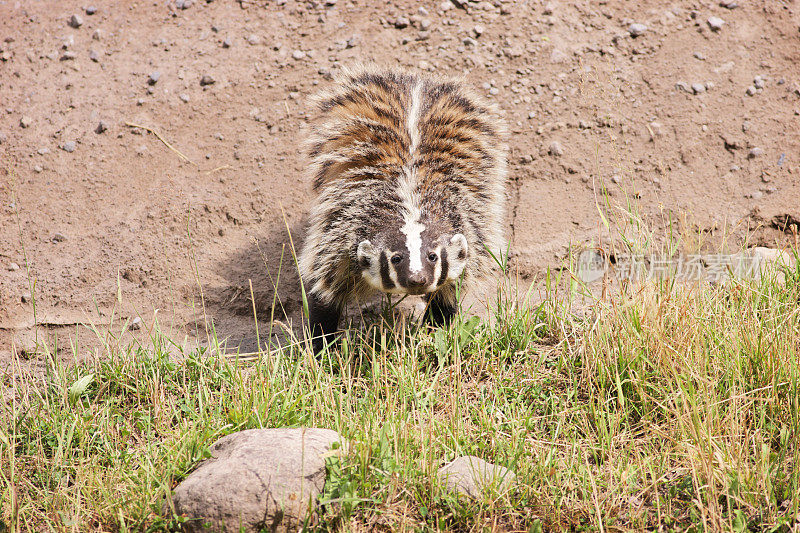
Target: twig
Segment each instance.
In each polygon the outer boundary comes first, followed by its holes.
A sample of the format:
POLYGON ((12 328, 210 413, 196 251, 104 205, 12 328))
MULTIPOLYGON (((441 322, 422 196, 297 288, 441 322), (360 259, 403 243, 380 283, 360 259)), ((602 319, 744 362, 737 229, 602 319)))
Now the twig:
POLYGON ((171 150, 177 154, 180 158, 189 163, 195 166, 199 166, 192 161, 186 156, 174 147, 168 142, 156 131, 151 128, 133 123, 129 122, 125 122, 126 127, 127 126, 136 128, 140 128, 153 134, 166 146, 171 150))

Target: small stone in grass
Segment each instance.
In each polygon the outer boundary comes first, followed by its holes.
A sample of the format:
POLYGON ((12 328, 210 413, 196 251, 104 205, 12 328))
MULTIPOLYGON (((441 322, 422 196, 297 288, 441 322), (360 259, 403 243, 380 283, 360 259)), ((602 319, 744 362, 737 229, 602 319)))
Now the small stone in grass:
POLYGON ((131 320, 131 321, 128 326, 129 331, 130 330, 137 330, 141 329, 142 321, 140 317, 136 317, 131 320))

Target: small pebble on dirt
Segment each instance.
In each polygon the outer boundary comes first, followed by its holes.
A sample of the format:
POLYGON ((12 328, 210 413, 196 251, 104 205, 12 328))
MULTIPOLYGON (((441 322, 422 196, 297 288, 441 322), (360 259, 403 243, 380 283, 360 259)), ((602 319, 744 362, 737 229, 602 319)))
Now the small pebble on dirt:
POLYGON ((472 32, 475 37, 480 37, 485 31, 485 27, 479 24, 474 26, 472 32))
POLYGON ((754 191, 748 195, 745 196, 754 199, 760 199, 763 197, 763 193, 761 191, 755 190, 757 191, 754 191))
POLYGON ((49 148, 45 147, 43 147, 39 149, 38 148, 37 153, 40 155, 45 155, 49 153, 50 152, 49 148))
POLYGON ((141 329, 142 321, 140 317, 136 317, 131 320, 131 321, 128 326, 129 331, 130 330, 137 330, 141 329))
POLYGON ((230 37, 226 37, 222 43, 222 47, 225 48, 230 48, 232 45, 232 41, 230 37))
POLYGON ((395 28, 400 29, 406 28, 410 23, 409 19, 406 17, 402 16, 397 18, 394 24, 395 28))
POLYGON ((763 154, 763 150, 758 147, 754 147, 749 150, 748 154, 748 158, 751 159, 757 158, 763 154))
POLYGON ((176 0, 175 3, 176 8, 183 10, 189 9, 193 4, 193 0, 176 0))
POLYGON ((763 89, 765 84, 765 82, 763 78, 759 75, 757 75, 754 79, 753 86, 757 89, 763 89))
POLYGON ((305 58, 306 57, 306 53, 301 50, 293 50, 292 55, 293 59, 297 60, 301 60, 305 58))
POLYGON ((76 144, 75 141, 68 141, 63 144, 61 148, 65 151, 70 153, 74 152, 76 148, 76 144))
POLYGON ((549 147, 549 151, 550 155, 557 156, 561 156, 564 154, 564 150, 560 142, 558 141, 553 141, 549 147))
POLYGON ((2 144, 7 141, 7 136, 5 133, 1 132, 0 133, 0 144, 2 144))
POLYGON ((746 90, 746 94, 749 96, 754 96, 758 91, 755 86, 750 85, 746 90))
POLYGON ((637 37, 642 35, 646 32, 648 28, 645 24, 637 23, 633 23, 628 27, 629 34, 633 37, 637 37))
POLYGON ((260 44, 260 39, 257 35, 253 34, 250 34, 246 39, 249 45, 256 45, 260 44))
POLYGON ((89 58, 94 62, 99 62, 100 58, 100 56, 98 52, 90 49, 89 54, 89 58))
POLYGON ((39 165, 35 165, 33 168, 34 172, 36 173, 40 173, 43 171, 43 167, 39 165))
POLYGON ((8 266, 8 270, 11 271, 16 271, 20 269, 19 265, 17 263, 11 262, 8 266))
POLYGON ((53 234, 50 240, 54 243, 62 242, 68 239, 67 238, 63 233, 58 232, 54 234, 53 234))
POLYGON ((161 74, 159 71, 154 71, 149 74, 147 82, 151 86, 156 84, 159 81, 161 74))
POLYGON ((713 16, 708 18, 707 23, 711 30, 715 32, 721 30, 726 21, 718 17, 713 16))
POLYGON ((201 78, 200 81, 200 85, 202 86, 206 86, 214 84, 216 81, 212 76, 208 74, 204 74, 201 78))
POLYGON ((98 124, 94 131, 98 134, 102 134, 103 133, 108 129, 108 125, 106 121, 101 120, 98 124))
POLYGON ((97 8, 94 6, 87 6, 85 9, 86 14, 92 16, 90 15, 94 15, 97 11, 97 8))
POLYGON ((729 9, 734 9, 738 7, 738 2, 735 0, 722 0, 719 5, 722 7, 729 9))
POLYGON ((77 14, 73 14, 70 18, 68 23, 69 25, 70 26, 74 28, 78 28, 83 25, 83 20, 81 16, 77 14))
POLYGON ((701 83, 693 83, 691 86, 692 92, 695 94, 705 93, 706 89, 705 85, 701 83))
POLYGON ((180 100, 184 102, 184 103, 188 103, 190 101, 190 97, 186 94, 185 93, 181 93, 179 96, 180 100))
POLYGON ((347 40, 346 45, 347 48, 353 48, 361 43, 362 39, 362 38, 360 34, 354 34, 347 40))
POLYGON ((32 299, 32 294, 29 292, 25 292, 21 294, 20 299, 22 303, 27 303, 31 301, 32 299))

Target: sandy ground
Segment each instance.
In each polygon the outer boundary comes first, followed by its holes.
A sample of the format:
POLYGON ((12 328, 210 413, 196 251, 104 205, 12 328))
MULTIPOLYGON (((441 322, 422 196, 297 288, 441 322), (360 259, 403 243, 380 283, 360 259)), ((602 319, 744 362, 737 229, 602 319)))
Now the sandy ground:
POLYGON ((275 318, 297 326, 300 297, 287 229, 298 248, 303 238, 304 217, 312 198, 299 147, 311 118, 305 97, 326 86, 339 67, 363 61, 463 78, 504 108, 510 128, 509 225, 513 267, 525 281, 562 261, 570 246, 589 246, 607 241, 598 207, 613 218, 631 203, 658 237, 671 219, 690 247, 784 246, 795 239, 786 225, 800 222, 800 5, 796 2, 760 1, 719 2, 523 1, 257 1, 98 2, 0 0, 0 361, 6 368, 15 352, 26 365, 42 365, 34 341, 58 342, 61 357, 83 356, 99 345, 148 338, 156 321, 178 341, 204 338, 212 318, 218 335, 251 350, 255 345, 252 292, 261 333, 268 330, 274 301, 280 302, 275 318))

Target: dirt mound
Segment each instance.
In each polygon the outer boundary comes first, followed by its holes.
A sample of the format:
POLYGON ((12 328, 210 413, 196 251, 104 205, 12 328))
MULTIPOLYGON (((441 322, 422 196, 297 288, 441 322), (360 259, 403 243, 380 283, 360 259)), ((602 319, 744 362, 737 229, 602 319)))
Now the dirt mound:
POLYGON ((657 234, 670 222, 679 222, 686 239, 702 247, 749 244, 780 245, 794 240, 790 222, 800 220, 800 100, 798 6, 788 3, 745 1, 730 9, 713 2, 674 2, 668 7, 646 2, 466 2, 290 1, 98 2, 95 10, 75 1, 28 2, 0 1, 0 141, 2 193, 0 212, 0 353, 9 357, 12 339, 24 349, 35 338, 60 333, 59 344, 71 354, 66 339, 94 335, 74 325, 89 322, 119 333, 125 321, 141 318, 137 335, 147 333, 156 316, 163 327, 204 339, 203 326, 213 317, 218 335, 254 346, 253 306, 265 329, 276 301, 279 317, 296 321, 301 309, 287 228, 299 248, 310 192, 299 147, 309 118, 305 97, 326 84, 339 67, 360 61, 460 76, 503 107, 511 128, 511 209, 509 220, 513 265, 526 277, 559 262, 570 245, 593 243, 608 237, 597 210, 625 219, 632 205, 657 234))

